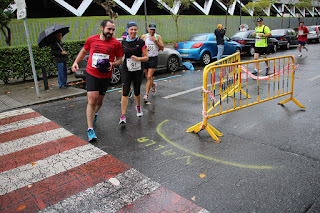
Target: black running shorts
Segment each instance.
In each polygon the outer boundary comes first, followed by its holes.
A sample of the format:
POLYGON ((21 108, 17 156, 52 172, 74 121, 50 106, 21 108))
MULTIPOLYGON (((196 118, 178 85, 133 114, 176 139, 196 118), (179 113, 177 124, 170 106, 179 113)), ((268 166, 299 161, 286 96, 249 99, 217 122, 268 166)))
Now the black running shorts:
POLYGON ((87 91, 99 91, 99 95, 105 95, 106 92, 111 82, 111 78, 98 78, 87 73, 86 78, 86 83, 87 91))
POLYGON ((154 57, 149 57, 149 59, 146 63, 145 61, 144 68, 145 69, 154 68, 154 70, 157 66, 158 62, 158 56, 154 57))
POLYGON ((265 55, 270 52, 269 51, 268 47, 255 47, 255 53, 258 53, 260 55, 265 55))

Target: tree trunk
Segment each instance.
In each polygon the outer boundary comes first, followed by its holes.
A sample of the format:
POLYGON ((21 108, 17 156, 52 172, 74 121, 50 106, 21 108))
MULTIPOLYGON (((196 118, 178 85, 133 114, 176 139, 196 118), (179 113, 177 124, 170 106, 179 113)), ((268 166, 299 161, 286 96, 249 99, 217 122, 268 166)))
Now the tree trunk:
POLYGON ((180 40, 180 39, 178 27, 178 17, 175 17, 174 21, 175 21, 176 28, 178 43, 180 40))
POLYGON ((229 6, 227 6, 226 14, 225 21, 225 29, 226 27, 225 31, 226 33, 227 29, 227 24, 228 12, 229 6))
POLYGON ((6 41, 7 46, 11 46, 11 29, 7 26, 1 26, 1 30, 5 38, 5 43, 6 41), (7 32, 5 32, 5 28, 4 30, 5 27, 7 32))

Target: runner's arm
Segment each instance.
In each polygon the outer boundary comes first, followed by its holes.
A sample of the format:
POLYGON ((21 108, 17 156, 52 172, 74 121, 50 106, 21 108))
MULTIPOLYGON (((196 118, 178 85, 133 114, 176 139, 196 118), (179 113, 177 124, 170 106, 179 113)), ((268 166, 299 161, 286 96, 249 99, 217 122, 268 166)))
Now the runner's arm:
POLYGON ((157 40, 155 41, 156 45, 160 48, 159 49, 163 51, 164 49, 164 45, 162 41, 162 39, 160 35, 157 35, 157 40))
POLYGON ((87 51, 83 48, 82 48, 76 58, 73 64, 71 69, 72 69, 73 72, 75 72, 79 69, 78 64, 86 55, 89 51, 87 51))

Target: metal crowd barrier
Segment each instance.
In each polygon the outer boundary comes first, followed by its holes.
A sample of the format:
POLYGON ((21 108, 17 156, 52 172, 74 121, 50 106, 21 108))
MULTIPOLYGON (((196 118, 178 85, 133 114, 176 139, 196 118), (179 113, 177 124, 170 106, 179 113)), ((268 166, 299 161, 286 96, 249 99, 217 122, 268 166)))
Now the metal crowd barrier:
POLYGON ((306 108, 293 97, 294 73, 296 68, 293 56, 284 56, 250 61, 240 62, 240 53, 236 53, 232 55, 210 64, 205 67, 203 73, 203 89, 202 93, 203 99, 202 122, 191 127, 185 132, 192 132, 197 133, 205 129, 218 144, 221 140, 218 138, 224 135, 208 123, 208 119, 237 110, 287 95, 291 96, 284 101, 277 103, 281 105, 291 100, 300 107, 306 108), (258 70, 262 69, 262 75, 258 72, 256 76, 250 73, 254 70, 254 63, 257 63, 258 70), (267 63, 269 68, 269 75, 265 76, 266 63, 267 63))

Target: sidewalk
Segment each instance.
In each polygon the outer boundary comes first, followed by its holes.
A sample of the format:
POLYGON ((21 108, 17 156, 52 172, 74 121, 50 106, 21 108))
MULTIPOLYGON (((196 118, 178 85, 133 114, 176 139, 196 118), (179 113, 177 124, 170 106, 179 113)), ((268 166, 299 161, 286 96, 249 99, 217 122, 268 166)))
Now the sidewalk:
MULTIPOLYGON (((39 88, 40 94, 40 98, 37 97, 34 81, 18 82, 12 82, 9 84, 5 84, 2 82, 0 82, 0 112, 21 107, 33 105, 66 98, 75 96, 86 95, 86 90, 73 87, 69 87, 66 89, 59 89, 58 84, 58 77, 53 77, 48 79, 49 90, 44 90, 44 85, 42 80, 38 81, 39 88)), ((72 75, 68 75, 68 82, 73 82, 79 80, 72 75)))

